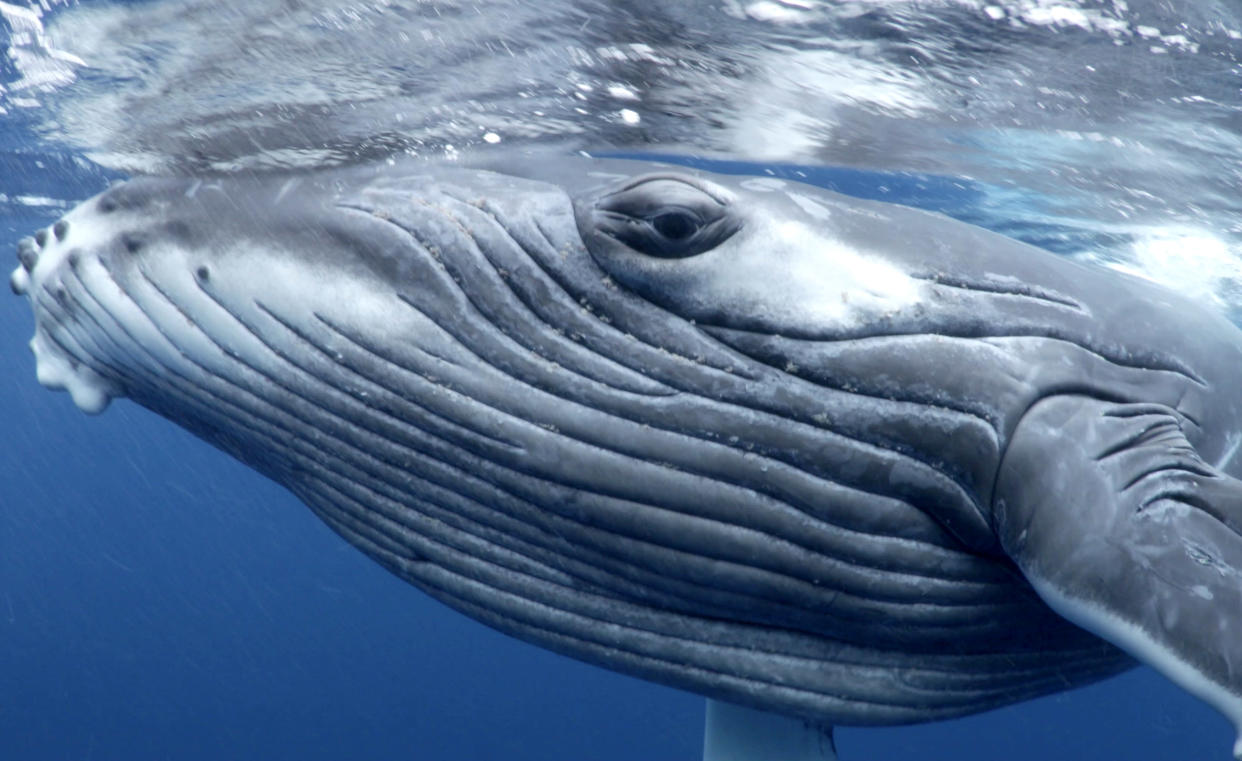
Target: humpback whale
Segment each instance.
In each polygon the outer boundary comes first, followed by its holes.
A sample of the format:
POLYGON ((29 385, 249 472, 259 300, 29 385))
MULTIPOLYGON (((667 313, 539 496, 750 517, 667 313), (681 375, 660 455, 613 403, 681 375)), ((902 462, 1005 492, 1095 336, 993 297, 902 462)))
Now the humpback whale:
POLYGON ((129 180, 85 202, 20 244, 10 286, 32 304, 38 379, 92 414, 124 396, 168 418, 287 487, 335 531, 397 575, 459 611, 503 632, 585 661, 709 697, 708 757, 758 759, 777 745, 804 758, 832 758, 831 726, 897 724, 960 716, 1087 683, 1146 662, 1242 727, 1242 652, 1231 626, 1242 619, 1241 411, 1232 380, 1242 362, 1242 333, 1228 321, 1153 283, 1081 264, 939 215, 770 179, 727 177, 645 161, 560 157, 443 164, 411 162, 288 173, 129 180))

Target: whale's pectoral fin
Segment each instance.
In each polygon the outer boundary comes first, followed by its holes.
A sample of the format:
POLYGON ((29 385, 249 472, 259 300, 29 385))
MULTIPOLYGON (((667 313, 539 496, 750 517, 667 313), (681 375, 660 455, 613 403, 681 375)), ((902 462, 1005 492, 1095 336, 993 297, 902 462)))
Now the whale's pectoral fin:
MULTIPOLYGON (((1046 603, 1067 619, 1113 643, 1219 709, 1242 731, 1242 482, 1223 474, 1202 460, 1183 433, 1179 417, 1166 406, 1142 404, 1115 404, 1078 396, 1056 396, 1039 401, 1023 418, 1010 441, 998 477, 993 509, 1001 543, 1046 603)), ((1242 739, 1234 753, 1242 759, 1242 739)))
POLYGON ((703 761, 837 761, 837 757, 832 728, 827 725, 761 711, 717 700, 707 699, 703 761))

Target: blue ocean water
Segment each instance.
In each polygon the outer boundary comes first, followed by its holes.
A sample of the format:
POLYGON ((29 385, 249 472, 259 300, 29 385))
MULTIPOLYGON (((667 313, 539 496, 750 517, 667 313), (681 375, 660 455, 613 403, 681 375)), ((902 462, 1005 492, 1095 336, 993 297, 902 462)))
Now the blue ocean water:
MULTIPOLYGON (((554 759, 696 759, 701 749, 702 699, 587 666, 504 637, 447 609, 394 578, 331 533, 289 494, 168 423, 123 400, 95 419, 82 415, 64 394, 49 393, 35 382, 33 360, 25 345, 33 327, 25 300, 0 297, 0 760, 167 759, 415 759, 419 761, 554 759)), ((1227 759, 1233 732, 1219 716, 1144 667, 1103 683, 963 720, 912 727, 838 730, 838 747, 844 761, 1114 759, 1157 761, 1227 759)), ((0 115, 0 250, 64 212, 60 199, 86 198, 120 175, 94 166, 75 150, 50 151, 23 120, 0 115)), ((735 163, 725 169, 786 174, 846 192, 932 208, 1022 234, 978 210, 978 186, 951 176, 735 163)), ((1029 238, 1055 248, 1065 237, 1029 238)))

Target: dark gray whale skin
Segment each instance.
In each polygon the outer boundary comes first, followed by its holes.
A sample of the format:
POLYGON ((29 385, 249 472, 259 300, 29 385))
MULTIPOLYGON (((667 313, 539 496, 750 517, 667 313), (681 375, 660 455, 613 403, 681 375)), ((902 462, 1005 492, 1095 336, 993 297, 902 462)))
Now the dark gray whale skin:
POLYGON ((20 242, 12 286, 33 304, 40 380, 95 413, 123 395, 176 422, 288 487, 347 540, 417 587, 488 625, 575 658, 743 705, 831 724, 890 724, 958 716, 1093 681, 1145 660, 1238 721, 1242 641, 1231 633, 1242 619, 1239 463, 1242 334, 1227 321, 1147 281, 1086 266, 937 215, 770 180, 716 176, 654 163, 562 157, 464 166, 412 162, 302 173, 129 181, 85 202, 52 227, 20 242))

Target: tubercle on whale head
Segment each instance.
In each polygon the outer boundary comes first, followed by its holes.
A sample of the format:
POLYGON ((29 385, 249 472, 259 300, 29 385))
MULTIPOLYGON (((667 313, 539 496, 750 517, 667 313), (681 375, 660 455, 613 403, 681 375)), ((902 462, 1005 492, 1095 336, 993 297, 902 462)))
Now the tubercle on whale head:
MULTIPOLYGON (((85 209, 93 205, 88 200, 50 227, 18 242, 17 250, 18 266, 10 274, 10 287, 15 294, 27 296, 33 304, 38 299, 47 299, 48 308, 68 309, 69 296, 62 280, 62 269, 77 271, 80 254, 77 243, 89 234, 89 224, 81 224, 85 209)), ((107 408, 111 400, 121 395, 121 390, 112 382, 81 361, 66 345, 72 340, 66 335, 57 337, 44 319, 36 317, 35 333, 28 344, 36 360, 36 376, 39 383, 48 389, 67 391, 75 405, 86 414, 99 414, 107 408)), ((42 314, 44 310, 35 309, 36 316, 42 314)))

